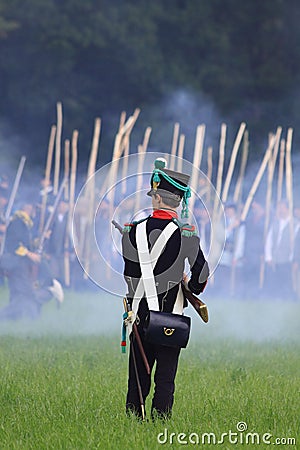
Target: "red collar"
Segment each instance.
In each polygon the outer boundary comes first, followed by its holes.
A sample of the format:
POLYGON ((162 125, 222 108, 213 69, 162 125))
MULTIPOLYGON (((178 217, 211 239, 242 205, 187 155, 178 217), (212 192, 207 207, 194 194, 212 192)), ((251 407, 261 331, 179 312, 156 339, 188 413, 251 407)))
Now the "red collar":
POLYGON ((159 209, 158 210, 154 210, 152 214, 152 218, 163 219, 167 219, 169 220, 173 218, 178 218, 176 211, 159 209))

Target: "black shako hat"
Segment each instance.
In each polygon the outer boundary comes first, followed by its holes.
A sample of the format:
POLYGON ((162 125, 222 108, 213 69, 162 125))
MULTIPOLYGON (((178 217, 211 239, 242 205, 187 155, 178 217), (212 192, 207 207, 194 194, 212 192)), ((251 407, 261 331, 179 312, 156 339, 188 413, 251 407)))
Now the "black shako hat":
POLYGON ((146 194, 150 196, 156 193, 159 193, 159 191, 166 191, 175 195, 173 196, 178 196, 182 199, 189 182, 190 176, 182 173, 167 169, 166 167, 166 161, 162 158, 156 159, 154 164, 155 168, 152 174, 150 182, 151 186, 151 190, 146 194), (160 178, 158 182, 157 176, 160 178))
POLYGON ((182 217, 188 217, 188 199, 191 195, 190 187, 188 185, 190 177, 189 175, 178 172, 172 170, 166 169, 166 160, 163 158, 159 158, 155 160, 154 165, 155 167, 152 174, 150 182, 151 186, 151 190, 146 195, 151 196, 156 193, 160 194, 168 194, 169 197, 179 201, 183 198, 183 206, 182 217))

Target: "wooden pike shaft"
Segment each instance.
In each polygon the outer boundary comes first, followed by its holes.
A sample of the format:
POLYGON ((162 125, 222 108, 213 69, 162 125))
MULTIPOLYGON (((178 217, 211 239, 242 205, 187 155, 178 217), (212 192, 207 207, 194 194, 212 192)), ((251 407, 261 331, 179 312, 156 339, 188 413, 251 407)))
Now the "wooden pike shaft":
POLYGON ((213 163, 212 155, 213 153, 213 149, 210 145, 207 150, 207 177, 210 182, 212 177, 213 163))
POLYGON ((226 177, 222 194, 222 202, 226 202, 232 177, 235 165, 236 159, 240 145, 246 126, 246 124, 245 123, 241 123, 232 151, 229 165, 226 177))
MULTIPOLYGON (((265 242, 269 226, 271 208, 272 192, 274 171, 275 169, 278 152, 280 140, 280 136, 282 131, 282 127, 278 127, 275 137, 275 141, 273 153, 272 152, 268 164, 268 178, 266 198, 265 220, 264 229, 264 242, 265 242)), ((265 270, 265 262, 264 257, 261 257, 260 265, 260 269, 259 286, 262 290, 264 284, 265 270)), ((269 140, 270 144, 273 136, 273 135, 271 133, 269 140)))
POLYGON ((129 157, 129 152, 130 148, 129 141, 127 141, 124 151, 124 154, 122 170, 122 192, 123 196, 126 192, 127 188, 127 182, 128 164, 129 160, 128 155, 129 157))
MULTIPOLYGON (((119 161, 123 153, 124 149, 124 142, 126 143, 127 140, 129 140, 130 134, 133 128, 140 113, 140 109, 136 108, 132 116, 122 125, 120 125, 119 130, 116 136, 111 167, 107 179, 105 180, 105 184, 104 188, 105 190, 107 186, 108 180, 112 188, 109 193, 108 197, 110 204, 110 217, 113 218, 114 206, 115 186, 118 170, 119 165, 119 161)), ((103 193, 106 191, 104 190, 103 193)))
POLYGON ((71 174, 70 175, 70 204, 71 208, 70 209, 74 208, 75 200, 76 177, 77 166, 78 152, 77 148, 78 140, 78 134, 79 134, 77 130, 74 130, 72 137, 72 143, 71 141, 72 151, 71 174))
POLYGON ((24 168, 26 160, 26 156, 22 156, 19 163, 16 176, 14 182, 11 193, 10 198, 9 198, 5 214, 5 219, 6 223, 9 220, 10 216, 13 206, 14 202, 19 186, 21 178, 24 168))
POLYGON ((90 268, 91 252, 90 238, 92 233, 92 226, 94 217, 95 195, 95 179, 94 175, 95 173, 98 153, 101 125, 101 119, 96 117, 94 125, 94 131, 91 150, 88 167, 87 177, 88 183, 88 190, 86 190, 85 195, 86 201, 88 205, 88 217, 87 226, 85 232, 85 255, 84 259, 85 263, 85 270, 84 277, 86 278, 90 268))
POLYGON ((283 176, 284 168, 285 150, 285 146, 286 144, 284 139, 281 139, 280 146, 280 153, 279 164, 278 175, 277 194, 277 202, 281 201, 282 193, 283 176))
MULTIPOLYGON (((8 226, 13 206, 19 186, 21 178, 24 168, 26 160, 26 156, 22 156, 19 163, 16 175, 10 195, 7 205, 4 217, 4 219, 6 227, 8 226)), ((0 256, 2 256, 4 252, 6 237, 6 230, 2 238, 0 248, 0 256)))
POLYGON ((126 120, 126 112, 124 111, 123 110, 120 116, 119 129, 119 133, 120 131, 124 125, 126 120))
POLYGON ((131 132, 133 128, 140 113, 140 109, 137 108, 132 116, 130 116, 127 122, 123 124, 123 126, 120 125, 119 132, 121 136, 120 146, 119 151, 115 158, 120 158, 126 149, 128 154, 129 152, 129 141, 131 132))
POLYGON ((179 131, 180 126, 179 123, 175 123, 174 128, 172 145, 171 150, 170 166, 170 170, 175 170, 175 164, 177 147, 178 143, 179 131))
POLYGON ((291 149, 292 143, 293 129, 289 128, 287 133, 286 146, 286 191, 289 208, 290 226, 290 247, 292 252, 294 244, 294 232, 293 199, 293 174, 292 170, 291 149))
POLYGON ((64 151, 64 177, 67 181, 66 182, 64 196, 65 201, 68 201, 69 199, 69 183, 70 163, 70 140, 66 139, 68 140, 65 140, 64 151))
POLYGON ((120 128, 119 132, 124 135, 127 133, 130 134, 138 118, 140 113, 140 109, 138 108, 136 108, 132 116, 129 117, 128 121, 124 123, 124 125, 120 128))
MULTIPOLYGON (((275 148, 274 146, 273 156, 272 154, 268 162, 268 180, 266 198, 265 216, 264 231, 264 242, 265 244, 269 225, 270 212, 271 208, 272 186, 272 176, 271 174, 274 167, 273 164, 274 160, 274 156, 275 148)), ((265 271, 265 262, 264 257, 262 254, 260 257, 260 261, 259 284, 259 288, 262 289, 264 285, 265 271)), ((271 134, 270 133, 269 140, 269 144, 271 140, 273 135, 271 134)))
POLYGON ((143 166, 145 157, 145 153, 143 151, 143 146, 139 144, 138 149, 138 159, 137 180, 136 186, 135 205, 135 213, 139 212, 140 207, 141 191, 143 183, 143 166))
MULTIPOLYGON (((128 158, 130 149, 129 140, 128 138, 124 144, 124 155, 122 171, 122 194, 125 194, 127 189, 127 178, 126 180, 128 169, 128 158)), ((126 113, 123 111, 121 115, 119 129, 119 133, 123 127, 125 123, 126 117, 126 113)))
MULTIPOLYGON (((275 138, 275 143, 273 153, 269 160, 268 167, 268 181, 266 197, 266 207, 265 218, 264 233, 264 237, 266 238, 269 226, 271 208, 272 194, 273 181, 277 158, 278 154, 280 139, 282 128, 278 126, 275 138)), ((272 136, 269 138, 272 139, 272 136)))
MULTIPOLYGON (((129 140, 127 140, 127 141, 124 145, 124 157, 122 171, 122 180, 123 178, 122 187, 122 194, 125 194, 127 188, 126 177, 128 169, 128 157, 130 148, 129 144, 129 140)), ((123 129, 126 119, 126 112, 122 111, 120 118, 119 128, 118 133, 120 134, 122 129, 123 129)), ((104 183, 106 187, 107 182, 107 178, 104 183)))
MULTIPOLYGON (((198 173, 200 169, 202 159, 204 139, 205 133, 205 125, 203 124, 197 127, 195 144, 194 151, 193 162, 193 166, 190 186, 191 186, 192 193, 197 192, 198 188, 198 173)), ((195 200, 195 195, 192 195, 192 196, 189 203, 190 204, 190 208, 192 211, 195 200)))
POLYGON ((138 212, 140 208, 141 191, 143 186, 143 167, 147 149, 152 129, 151 127, 147 127, 142 145, 138 145, 138 171, 136 189, 136 201, 135 212, 138 212))
POLYGON ((233 199, 235 203, 239 202, 242 194, 242 189, 245 172, 248 158, 249 142, 248 136, 248 132, 249 131, 245 130, 244 137, 243 148, 242 157, 239 175, 235 189, 233 199))
POLYGON ((281 133, 282 133, 282 127, 278 127, 276 133, 276 139, 275 143, 274 148, 272 159, 272 163, 273 175, 274 173, 274 172, 277 160, 279 150, 281 133))
MULTIPOLYGON (((48 146, 46 165, 45 172, 45 182, 46 188, 50 183, 51 170, 53 157, 55 139, 56 131, 56 127, 54 124, 51 128, 48 146)), ((47 200, 47 193, 45 189, 45 193, 42 199, 42 203, 40 217, 39 230, 39 234, 41 234, 44 227, 45 216, 46 212, 47 200)))
POLYGON ((92 176, 94 175, 96 166, 99 147, 100 134, 101 128, 101 121, 100 117, 95 119, 94 127, 94 131, 91 150, 88 167, 87 178, 88 179, 92 176))
POLYGON ((142 144, 143 152, 145 153, 147 150, 151 134, 152 130, 152 128, 151 127, 147 127, 144 135, 144 139, 142 144))
POLYGON ((77 164, 77 155, 78 131, 74 129, 71 142, 72 154, 71 167, 70 178, 70 182, 69 205, 67 225, 67 230, 65 238, 65 256, 64 260, 65 270, 65 282, 66 286, 70 286, 71 281, 70 278, 70 270, 69 247, 69 239, 70 233, 72 226, 72 218, 74 209, 75 201, 76 178, 77 164))
MULTIPOLYGON (((286 187, 287 197, 289 205, 290 227, 290 248, 292 253, 294 246, 294 241, 295 237, 294 232, 294 210, 293 187, 293 172, 292 157, 291 153, 292 149, 292 145, 293 129, 289 128, 287 133, 286 146, 286 187)), ((295 266, 293 266, 292 274, 292 278, 293 288, 294 292, 299 294, 298 289, 299 289, 298 284, 298 280, 297 271, 295 266)))
POLYGON ((55 159, 54 180, 54 186, 53 184, 54 195, 57 195, 59 182, 60 167, 61 147, 62 124, 62 103, 58 101, 57 106, 57 128, 56 132, 55 151, 55 159))
POLYGON ((293 198, 293 192, 292 185, 293 181, 292 174, 292 170, 291 151, 291 147, 293 131, 290 127, 288 130, 286 142, 286 153, 285 157, 286 161, 286 192, 287 198, 290 203, 293 198))
POLYGON ((251 188, 244 206, 243 211, 242 209, 241 219, 242 223, 246 218, 251 204, 254 196, 261 180, 269 160, 272 154, 272 150, 275 142, 275 136, 272 136, 272 138, 266 151, 262 162, 251 188))
POLYGON ((108 174, 104 187, 104 193, 107 188, 107 184, 108 182, 111 188, 108 194, 109 206, 110 216, 112 219, 114 210, 115 186, 115 184, 117 176, 119 164, 119 160, 122 154, 122 150, 121 145, 122 137, 121 133, 117 133, 115 140, 114 148, 113 157, 109 173, 108 174))
POLYGON ((177 165, 177 170, 178 172, 182 172, 183 162, 183 156, 185 141, 185 135, 183 134, 181 134, 179 140, 178 152, 177 165))
POLYGON ((209 206, 210 208, 211 194, 211 183, 213 167, 213 160, 212 156, 213 154, 213 149, 210 145, 207 150, 207 180, 206 185, 207 183, 206 191, 206 195, 207 203, 209 206))
POLYGON ((225 150, 226 134, 227 128, 226 124, 222 124, 221 129, 221 133, 219 149, 219 157, 217 174, 216 193, 213 210, 213 220, 216 218, 218 206, 218 199, 221 195, 223 172, 224 166, 225 150))
POLYGON ((48 146, 47 157, 45 173, 45 179, 48 183, 50 180, 52 163, 54 148, 54 147, 56 132, 56 126, 54 125, 52 125, 50 133, 49 141, 48 146))

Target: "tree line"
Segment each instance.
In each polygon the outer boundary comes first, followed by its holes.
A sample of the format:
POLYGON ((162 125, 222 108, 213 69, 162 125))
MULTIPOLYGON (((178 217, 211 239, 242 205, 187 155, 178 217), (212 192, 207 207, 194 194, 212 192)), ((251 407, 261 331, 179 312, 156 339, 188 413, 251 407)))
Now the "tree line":
MULTIPOLYGON (((262 136, 278 125, 296 126, 300 119, 297 105, 300 70, 300 30, 299 26, 300 6, 296 0, 244 0, 151 0, 125 0, 0 0, 0 120, 12 125, 14 130, 28 137, 29 141, 38 142, 42 134, 46 137, 53 117, 54 104, 61 100, 68 112, 67 133, 77 126, 88 138, 94 117, 105 114, 109 119, 124 109, 130 111, 136 107, 147 109, 158 103, 162 97, 183 88, 197 94, 202 93, 213 103, 222 117, 230 117, 237 122, 244 120, 262 136)), ((156 109, 152 120, 160 120, 156 109)))

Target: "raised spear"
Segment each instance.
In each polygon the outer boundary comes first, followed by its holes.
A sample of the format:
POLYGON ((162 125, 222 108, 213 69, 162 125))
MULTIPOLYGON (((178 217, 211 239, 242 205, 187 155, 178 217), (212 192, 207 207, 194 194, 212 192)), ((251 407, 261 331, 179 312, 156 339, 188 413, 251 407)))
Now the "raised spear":
POLYGON ((56 126, 52 125, 49 139, 47 155, 45 173, 45 186, 46 188, 44 194, 42 198, 42 202, 40 215, 39 232, 41 234, 44 227, 44 224, 46 212, 47 202, 47 187, 50 183, 51 170, 52 164, 54 147, 56 131, 56 126))
POLYGON ((69 256, 70 238, 70 234, 73 214, 75 201, 76 176, 77 166, 77 153, 78 131, 74 129, 71 144, 71 150, 72 154, 70 176, 70 184, 69 201, 69 205, 67 223, 65 239, 65 246, 64 244, 65 250, 64 256, 65 278, 65 285, 69 287, 71 283, 70 274, 70 261, 69 256))
POLYGON ((175 123, 174 128, 172 145, 171 150, 170 166, 170 170, 175 170, 175 162, 177 149, 179 133, 179 127, 180 127, 179 123, 175 123))
MULTIPOLYGON (((195 143, 193 161, 193 166, 191 180, 190 184, 192 192, 198 192, 198 177, 202 159, 205 130, 205 125, 198 125, 196 132, 196 136, 195 143)), ((192 195, 189 206, 192 211, 196 197, 195 195, 192 195)))
POLYGON ((246 123, 241 123, 239 130, 236 137, 231 155, 230 161, 226 177, 222 194, 222 202, 226 202, 227 200, 230 185, 234 169, 237 156, 241 141, 246 127, 246 123))
MULTIPOLYGON (((4 218, 5 226, 6 230, 10 219, 10 218, 13 206, 19 186, 24 167, 26 161, 26 157, 22 156, 20 160, 16 175, 13 186, 7 206, 4 218)), ((3 254, 5 245, 6 235, 6 231, 5 232, 1 241, 0 256, 4 255, 3 254)))
POLYGON ((255 178, 252 185, 247 198, 241 214, 241 221, 244 222, 246 218, 254 196, 259 185, 267 165, 270 158, 272 154, 272 150, 275 143, 275 136, 272 136, 259 169, 255 178))
POLYGON ((177 171, 180 172, 182 172, 183 159, 183 155, 185 142, 185 136, 184 134, 180 134, 178 149, 177 167, 177 171))
POLYGON ((63 119, 62 114, 62 103, 58 101, 57 106, 57 127, 56 131, 55 152, 55 159, 54 178, 53 191, 54 195, 57 195, 59 183, 60 166, 61 148, 62 123, 63 119))

